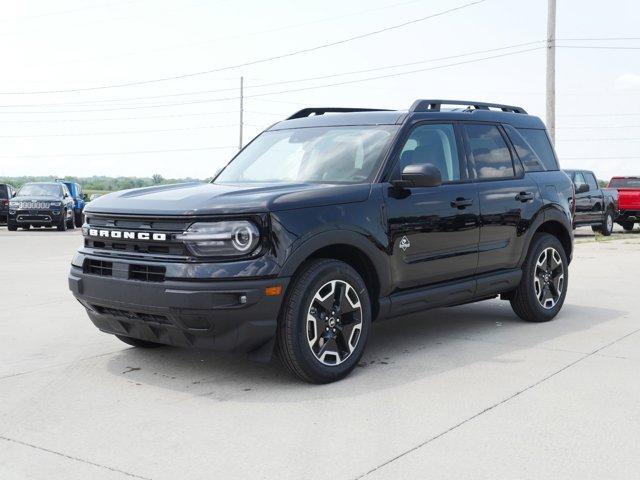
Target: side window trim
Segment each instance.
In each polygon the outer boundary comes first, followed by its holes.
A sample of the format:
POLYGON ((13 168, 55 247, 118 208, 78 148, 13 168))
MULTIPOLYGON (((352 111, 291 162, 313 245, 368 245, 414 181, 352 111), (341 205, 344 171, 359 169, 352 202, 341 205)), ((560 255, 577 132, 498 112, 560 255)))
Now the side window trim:
POLYGON ((524 169, 516 169, 516 160, 519 160, 514 150, 510 140, 500 124, 491 122, 465 121, 459 122, 461 132, 465 146, 464 150, 469 171, 473 173, 473 181, 476 182, 501 181, 519 179, 524 178, 524 169), (506 177, 484 178, 478 177, 476 170, 475 161, 470 148, 468 133, 464 127, 466 125, 488 125, 496 127, 506 145, 510 155, 513 172, 513 176, 506 177))
POLYGON ((455 139, 458 159, 458 163, 460 175, 460 179, 452 181, 443 181, 442 184, 446 185, 463 183, 467 183, 472 180, 468 175, 466 157, 466 151, 458 125, 459 122, 447 120, 419 120, 409 126, 403 134, 398 139, 394 151, 390 157, 383 181, 387 182, 391 180, 396 167, 400 159, 404 147, 414 131, 418 128, 425 125, 451 125, 453 130, 455 139))

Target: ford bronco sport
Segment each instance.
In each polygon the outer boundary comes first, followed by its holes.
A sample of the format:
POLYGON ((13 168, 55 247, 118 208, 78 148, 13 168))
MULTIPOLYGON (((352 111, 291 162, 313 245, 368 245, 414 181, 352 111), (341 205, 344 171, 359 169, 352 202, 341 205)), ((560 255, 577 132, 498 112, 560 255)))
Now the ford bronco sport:
POLYGON ((373 321, 500 296, 509 301, 518 317, 535 323, 553 319, 562 307, 568 287, 568 268, 572 255, 573 185, 560 169, 542 121, 518 107, 469 101, 418 100, 406 111, 335 108, 307 108, 263 131, 209 182, 157 186, 108 194, 86 205, 83 244, 72 262, 68 285, 97 328, 139 348, 169 345, 246 352, 256 359, 268 360, 275 349, 289 371, 306 381, 324 384, 346 376, 361 359, 373 321))

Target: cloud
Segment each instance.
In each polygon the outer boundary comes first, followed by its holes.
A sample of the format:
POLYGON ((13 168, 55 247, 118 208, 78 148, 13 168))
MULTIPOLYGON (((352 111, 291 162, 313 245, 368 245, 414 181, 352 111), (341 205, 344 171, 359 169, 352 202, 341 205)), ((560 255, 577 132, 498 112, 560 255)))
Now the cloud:
POLYGON ((621 91, 629 90, 633 90, 640 89, 640 75, 635 74, 631 73, 626 73, 616 78, 614 85, 615 90, 623 90, 621 91))

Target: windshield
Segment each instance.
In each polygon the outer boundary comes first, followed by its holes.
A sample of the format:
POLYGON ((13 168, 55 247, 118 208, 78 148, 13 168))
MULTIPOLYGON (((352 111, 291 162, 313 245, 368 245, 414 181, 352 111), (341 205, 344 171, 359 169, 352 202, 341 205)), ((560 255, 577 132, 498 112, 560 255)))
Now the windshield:
POLYGON ((387 147, 399 126, 345 126, 317 127, 264 132, 235 157, 213 181, 218 184, 231 183, 293 183, 297 182, 322 183, 363 183, 371 180, 378 168, 387 147))
POLYGON ((17 196, 44 196, 59 197, 61 194, 60 186, 51 184, 26 184, 18 191, 17 196))
POLYGON ((640 188, 640 178, 612 178, 609 184, 609 188, 640 188))

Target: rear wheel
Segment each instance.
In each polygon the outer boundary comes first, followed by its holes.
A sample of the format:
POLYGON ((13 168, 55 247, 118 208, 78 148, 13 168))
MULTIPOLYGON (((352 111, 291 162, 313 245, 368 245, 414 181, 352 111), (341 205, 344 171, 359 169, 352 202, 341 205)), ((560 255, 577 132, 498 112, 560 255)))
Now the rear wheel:
POLYGON ((83 215, 82 211, 78 212, 75 212, 74 218, 75 224, 75 226, 79 228, 80 227, 83 225, 84 221, 83 215))
POLYGON ((135 338, 118 335, 115 335, 118 339, 127 344, 135 347, 146 348, 155 348, 165 346, 164 344, 157 343, 144 340, 135 338))
POLYGON ((532 241, 527 258, 523 266, 523 276, 510 301, 513 309, 518 316, 526 321, 537 322, 549 321, 555 317, 563 305, 566 295, 568 283, 568 262, 563 246, 555 236, 545 233, 535 235, 532 241))
POLYGON ((624 230, 628 232, 632 231, 634 228, 634 222, 630 222, 626 221, 628 222, 622 222, 621 225, 624 230))
POLYGON ((28 224, 24 224, 26 225, 21 225, 20 229, 21 227, 24 230, 28 230, 30 229, 30 225, 28 224))
POLYGON ((614 219, 612 210, 608 210, 605 214, 601 225, 593 226, 592 229, 594 232, 598 232, 605 236, 610 236, 613 231, 614 219))
POLYGON ((11 222, 13 221, 9 220, 7 222, 7 229, 10 231, 17 231, 17 227, 18 229, 16 222, 11 222))
POLYGON ((289 290, 278 326, 277 339, 278 353, 284 365, 295 375, 305 381, 312 383, 327 383, 341 379, 353 370, 362 356, 371 324, 371 310, 368 290, 361 276, 349 265, 340 261, 328 259, 319 259, 308 262, 296 277, 289 290))

